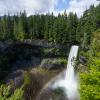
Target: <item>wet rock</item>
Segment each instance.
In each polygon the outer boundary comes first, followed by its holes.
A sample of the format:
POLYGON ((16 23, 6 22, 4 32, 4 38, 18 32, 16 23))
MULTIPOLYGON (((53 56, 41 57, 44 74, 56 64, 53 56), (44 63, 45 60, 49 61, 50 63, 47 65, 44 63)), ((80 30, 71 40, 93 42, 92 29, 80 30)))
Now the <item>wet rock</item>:
POLYGON ((6 45, 2 42, 0 42, 0 50, 1 52, 5 50, 4 49, 6 48, 6 45))
POLYGON ((80 56, 79 59, 79 61, 83 64, 87 62, 87 60, 84 56, 80 56))

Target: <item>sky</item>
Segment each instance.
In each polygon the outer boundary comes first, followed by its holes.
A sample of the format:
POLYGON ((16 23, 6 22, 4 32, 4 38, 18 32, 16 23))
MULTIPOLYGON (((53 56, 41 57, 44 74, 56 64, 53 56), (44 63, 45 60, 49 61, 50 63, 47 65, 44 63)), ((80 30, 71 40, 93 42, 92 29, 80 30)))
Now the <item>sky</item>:
POLYGON ((46 14, 48 12, 54 12, 54 15, 58 15, 58 13, 62 13, 66 10, 67 13, 72 12, 77 13, 78 17, 82 16, 83 12, 91 6, 89 5, 93 5, 94 4, 95 6, 99 4, 100 2, 99 0, 0 0, 0 16, 2 16, 2 15, 10 13, 11 15, 13 14, 17 14, 15 13, 21 12, 25 10, 26 10, 28 16, 34 14, 38 13, 41 14, 46 14))

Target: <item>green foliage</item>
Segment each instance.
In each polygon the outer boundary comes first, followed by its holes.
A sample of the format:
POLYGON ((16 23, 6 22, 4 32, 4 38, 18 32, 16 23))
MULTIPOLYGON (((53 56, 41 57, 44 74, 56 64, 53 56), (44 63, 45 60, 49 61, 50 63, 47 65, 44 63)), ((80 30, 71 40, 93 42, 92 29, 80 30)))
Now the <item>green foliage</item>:
MULTIPOLYGON (((18 40, 23 40, 24 38, 24 31, 21 19, 20 19, 17 26, 17 31, 15 33, 17 41, 18 40)), ((16 30, 16 27, 15 28, 16 30)))
POLYGON ((100 8, 100 4, 96 7, 93 6, 93 5, 89 8, 91 9, 86 10, 83 15, 80 19, 79 23, 78 24, 77 30, 79 38, 79 41, 82 42, 84 38, 82 37, 84 37, 84 33, 86 33, 87 34, 86 39, 87 37, 87 41, 86 41, 89 45, 92 39, 92 32, 93 32, 100 28, 100 12, 99 14, 100 8))
POLYGON ((100 98, 100 68, 99 67, 100 63, 100 59, 98 62, 96 59, 91 63, 93 64, 89 66, 90 68, 89 73, 82 73, 80 74, 81 82, 81 90, 80 88, 81 94, 81 100, 99 100, 100 98))
POLYGON ((20 88, 21 89, 17 89, 13 92, 15 93, 8 99, 11 100, 23 100, 23 93, 24 93, 22 89, 20 88))
POLYGON ((89 61, 87 62, 89 62, 87 66, 88 66, 89 69, 87 73, 80 73, 80 80, 81 78, 80 83, 80 88, 81 96, 81 100, 100 100, 100 45, 99 47, 100 41, 99 42, 98 38, 100 35, 97 31, 93 33, 94 36, 91 44, 90 49, 87 53, 83 52, 80 53, 84 55, 82 56, 87 56, 87 57, 89 61))
POLYGON ((23 100, 23 92, 22 88, 18 89, 15 90, 14 93, 11 93, 11 86, 10 85, 6 86, 8 85, 0 85, 0 100, 23 100))
POLYGON ((56 43, 69 44, 76 44, 81 42, 84 45, 90 44, 91 40, 91 33, 96 30, 100 28, 100 13, 99 15, 100 9, 100 3, 99 5, 95 7, 92 5, 89 9, 84 12, 83 16, 79 19, 75 13, 70 12, 68 16, 65 10, 64 14, 58 14, 58 16, 54 16, 52 12, 52 14, 48 13, 45 15, 41 14, 41 15, 38 14, 29 16, 29 17, 26 16, 26 12, 24 10, 24 12, 17 15, 11 16, 10 15, 10 14, 0 17, 0 39, 3 40, 11 39, 15 40, 32 39, 44 39, 50 42, 56 43), (86 36, 85 34, 86 32, 86 36))
POLYGON ((5 40, 10 39, 15 40, 32 39, 45 39, 50 42, 57 43, 64 43, 62 44, 67 43, 73 41, 73 42, 76 41, 76 32, 78 21, 77 15, 72 13, 68 16, 67 15, 66 10, 62 15, 60 14, 56 17, 55 17, 52 12, 52 14, 47 13, 46 15, 34 15, 27 17, 26 16, 26 12, 24 11, 25 12, 18 14, 20 15, 15 15, 10 17, 10 15, 9 14, 2 17, 2 18, 0 17, 0 37, 1 41, 3 39, 5 40), (70 33, 69 31, 70 29, 70 33))
MULTIPOLYGON (((66 10, 63 15, 59 14, 58 16, 54 16, 52 12, 52 14, 40 15, 39 14, 30 16, 28 17, 26 16, 26 12, 21 13, 18 15, 10 16, 9 14, 4 16, 0 17, 0 40, 7 40, 11 39, 14 40, 33 39, 44 39, 48 41, 56 44, 57 43, 69 45, 69 46, 73 44, 82 44, 80 45, 84 48, 87 48, 91 43, 91 46, 87 49, 91 49, 86 53, 82 52, 80 53, 88 59, 89 59, 88 64, 89 72, 87 73, 82 73, 80 74, 81 82, 81 99, 84 100, 99 100, 100 98, 100 67, 99 69, 100 63, 100 16, 100 3, 99 5, 95 7, 93 6, 90 7, 90 9, 86 10, 83 15, 79 20, 77 17, 77 15, 72 13, 72 12, 67 15, 66 10), (93 31, 98 30, 95 32, 93 31), (91 33, 94 32, 94 34, 91 33), (92 39, 92 44, 91 42, 92 39)), ((0 88, 0 100, 22 100, 23 90, 21 89, 16 89, 14 93, 12 95, 10 92, 10 87, 5 85, 1 85, 0 88)), ((2 54, 0 54, 0 77, 4 75, 1 75, 1 72, 5 71, 4 74, 11 68, 9 62, 12 62, 7 58, 10 58, 2 54)), ((30 83, 30 77, 28 73, 25 73, 24 83, 25 85, 29 83, 30 83)), ((54 52, 55 55, 63 54, 57 49, 52 49, 51 52, 54 52)), ((63 64, 67 63, 66 62, 66 60, 61 58, 61 59, 58 60, 58 63, 63 64)), ((44 70, 40 69, 40 72, 47 72, 44 70)), ((12 55, 10 59, 13 59, 12 55)), ((47 51, 46 51, 47 53, 49 52, 47 51)))
POLYGON ((67 62, 66 58, 59 58, 53 61, 55 62, 53 63, 62 64, 66 65, 67 63, 67 62))
POLYGON ((11 87, 10 86, 2 85, 0 87, 0 100, 8 99, 6 98, 9 97, 10 93, 10 89, 11 87))
POLYGON ((31 81, 30 74, 28 72, 24 72, 24 85, 28 85, 31 81))

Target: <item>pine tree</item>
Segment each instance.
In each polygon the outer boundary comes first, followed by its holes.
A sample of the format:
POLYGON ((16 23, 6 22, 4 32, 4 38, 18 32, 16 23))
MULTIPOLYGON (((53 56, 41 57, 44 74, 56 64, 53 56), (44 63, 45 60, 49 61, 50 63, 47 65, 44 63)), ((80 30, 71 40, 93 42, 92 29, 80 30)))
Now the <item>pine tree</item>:
POLYGON ((24 31, 25 35, 24 37, 27 38, 29 38, 29 25, 27 15, 25 9, 23 13, 20 13, 20 17, 21 23, 23 25, 21 25, 24 31))
POLYGON ((44 40, 45 38, 48 42, 49 40, 49 14, 48 13, 45 17, 45 20, 44 31, 45 29, 44 34, 44 40))
POLYGON ((23 28, 22 22, 20 18, 18 22, 18 24, 15 20, 14 23, 14 39, 17 40, 23 40, 25 35, 23 28))

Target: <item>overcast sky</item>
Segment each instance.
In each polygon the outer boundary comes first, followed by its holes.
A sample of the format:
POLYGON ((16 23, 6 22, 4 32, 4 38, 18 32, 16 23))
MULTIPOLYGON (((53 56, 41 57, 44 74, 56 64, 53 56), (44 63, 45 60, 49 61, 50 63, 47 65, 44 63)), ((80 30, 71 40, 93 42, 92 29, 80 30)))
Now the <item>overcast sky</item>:
POLYGON ((66 8, 67 13, 71 12, 69 11, 74 12, 76 12, 78 16, 80 16, 84 13, 82 12, 89 8, 91 4, 94 4, 95 6, 99 4, 100 2, 100 1, 94 0, 0 0, 0 15, 3 15, 8 13, 9 12, 11 14, 16 14, 16 13, 21 11, 26 10, 27 14, 29 15, 37 13, 41 13, 39 14, 43 13, 44 14, 48 12, 54 12, 55 16, 56 15, 60 12, 61 13, 63 13, 66 8))

